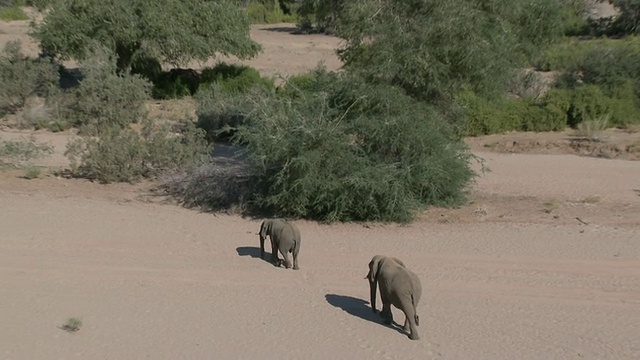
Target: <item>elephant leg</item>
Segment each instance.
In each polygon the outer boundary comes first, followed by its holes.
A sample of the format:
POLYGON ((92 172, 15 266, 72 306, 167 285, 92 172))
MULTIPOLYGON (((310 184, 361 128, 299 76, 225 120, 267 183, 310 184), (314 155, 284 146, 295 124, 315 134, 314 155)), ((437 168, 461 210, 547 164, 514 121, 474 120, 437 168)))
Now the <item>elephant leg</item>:
POLYGON ((289 255, 288 247, 285 243, 281 243, 280 246, 280 251, 283 256, 283 262, 286 269, 288 269, 292 267, 291 260, 290 262, 289 255))
POLYGON ((391 305, 390 303, 383 300, 383 304, 382 308, 381 315, 384 319, 384 323, 390 326, 393 322, 393 316, 391 310, 391 305))
POLYGON ((293 262, 293 269, 295 270, 299 270, 298 262, 299 244, 296 244, 294 247, 293 254, 292 252, 293 262))
POLYGON ((403 311, 405 315, 405 319, 404 330, 408 332, 408 335, 411 340, 418 340, 419 338, 416 321, 415 322, 416 314, 410 299, 401 303, 403 311))
POLYGON ((271 239, 272 252, 271 261, 276 267, 279 267, 281 264, 281 262, 278 256, 278 243, 271 239))

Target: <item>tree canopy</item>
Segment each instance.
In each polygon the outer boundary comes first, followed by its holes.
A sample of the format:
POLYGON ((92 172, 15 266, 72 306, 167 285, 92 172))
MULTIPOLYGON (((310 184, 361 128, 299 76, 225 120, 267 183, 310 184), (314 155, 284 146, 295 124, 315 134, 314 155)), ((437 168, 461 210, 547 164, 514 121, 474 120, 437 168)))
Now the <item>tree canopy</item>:
POLYGON ((39 40, 42 52, 47 55, 57 56, 63 59, 72 59, 81 60, 87 56, 92 45, 96 42, 112 50, 117 56, 118 70, 126 72, 130 70, 132 63, 139 59, 150 58, 176 66, 194 59, 205 61, 216 54, 233 55, 243 59, 255 56, 260 50, 260 46, 250 39, 250 21, 235 3, 228 0, 215 1, 201 0, 61 0, 52 2, 42 24, 36 26, 33 33, 34 37, 39 40))
POLYGON ((563 5, 554 0, 515 1, 511 0, 362 0, 344 3, 337 28, 338 34, 346 40, 346 46, 339 52, 347 67, 364 72, 371 79, 400 86, 412 96, 431 101, 446 98, 462 88, 469 88, 482 96, 502 93, 513 72, 529 54, 560 38, 563 32, 563 5))

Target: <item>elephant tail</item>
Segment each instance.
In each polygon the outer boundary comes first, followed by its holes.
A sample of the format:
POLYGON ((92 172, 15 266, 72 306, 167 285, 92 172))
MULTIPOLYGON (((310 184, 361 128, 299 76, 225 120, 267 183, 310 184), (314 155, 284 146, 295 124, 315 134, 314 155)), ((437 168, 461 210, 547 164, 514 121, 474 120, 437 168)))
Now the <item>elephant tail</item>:
POLYGON ((418 325, 419 327, 419 317, 417 313, 417 306, 415 298, 413 294, 411 296, 412 303, 414 310, 414 319, 417 327, 418 325))

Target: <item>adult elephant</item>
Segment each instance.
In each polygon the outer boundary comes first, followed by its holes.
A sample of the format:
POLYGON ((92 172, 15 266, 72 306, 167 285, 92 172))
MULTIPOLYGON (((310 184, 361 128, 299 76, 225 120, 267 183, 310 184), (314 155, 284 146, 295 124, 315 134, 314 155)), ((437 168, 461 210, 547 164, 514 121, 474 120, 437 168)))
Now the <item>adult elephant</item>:
POLYGON ((404 330, 409 333, 409 338, 413 340, 419 340, 419 335, 417 329, 419 325, 419 317, 417 314, 417 306, 421 296, 422 290, 421 284, 419 278, 405 266, 403 262, 398 259, 381 255, 375 255, 369 263, 369 272, 365 278, 369 280, 371 299, 372 312, 376 313, 376 291, 378 283, 383 306, 380 314, 388 325, 393 324, 393 316, 391 310, 391 304, 404 312, 405 316, 404 330))

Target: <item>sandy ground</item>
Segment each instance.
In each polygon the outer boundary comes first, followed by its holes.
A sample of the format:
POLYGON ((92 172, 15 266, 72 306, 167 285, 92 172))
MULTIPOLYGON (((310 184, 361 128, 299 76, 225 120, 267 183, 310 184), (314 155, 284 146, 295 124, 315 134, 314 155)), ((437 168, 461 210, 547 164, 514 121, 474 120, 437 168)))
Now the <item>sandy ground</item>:
MULTIPOLYGON (((619 158, 584 157, 563 148, 548 151, 539 146, 513 146, 527 141, 549 142, 553 134, 509 134, 468 140, 490 171, 477 178, 469 205, 456 209, 431 209, 409 226, 370 223, 321 225, 313 222, 297 221, 303 235, 299 271, 276 268, 259 258, 258 219, 202 213, 167 204, 150 193, 153 183, 100 185, 86 181, 59 178, 46 171, 38 180, 22 179, 23 170, 0 170, 0 360, 8 359, 425 359, 640 359, 640 162, 619 158), (370 308, 366 276, 368 262, 375 253, 399 257, 420 277, 424 290, 418 309, 421 321, 419 341, 411 341, 398 328, 384 326, 370 308), (68 333, 59 328, 71 317, 80 317, 84 323, 78 332, 68 333)), ((293 55, 313 38, 283 32, 254 30, 273 40, 283 63, 253 60, 276 73, 315 66, 314 59, 293 55)), ((38 132, 34 136, 53 145, 57 153, 34 163, 54 170, 68 166, 62 152, 71 134, 38 132)), ((30 133, 0 130, 0 140, 15 139, 30 133)), ((404 322, 403 314, 394 308, 395 322, 404 322)), ((629 133, 628 144, 634 144, 639 133, 629 133)))

